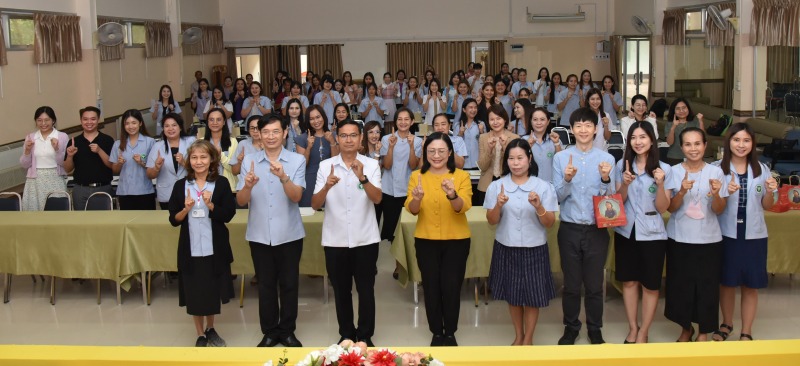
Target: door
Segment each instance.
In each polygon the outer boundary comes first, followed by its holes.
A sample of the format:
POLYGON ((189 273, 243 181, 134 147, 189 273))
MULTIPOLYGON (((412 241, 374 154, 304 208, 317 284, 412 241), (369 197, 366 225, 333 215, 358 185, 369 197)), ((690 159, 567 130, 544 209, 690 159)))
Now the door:
POLYGON ((641 94, 648 97, 650 85, 650 39, 646 38, 625 38, 624 60, 623 67, 624 83, 621 91, 627 106, 631 105, 631 98, 637 94, 641 94))

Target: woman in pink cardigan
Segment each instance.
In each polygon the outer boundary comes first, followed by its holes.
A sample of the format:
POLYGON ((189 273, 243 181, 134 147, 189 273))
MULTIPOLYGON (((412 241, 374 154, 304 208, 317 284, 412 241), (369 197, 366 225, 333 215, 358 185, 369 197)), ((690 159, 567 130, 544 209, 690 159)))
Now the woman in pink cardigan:
POLYGON ((42 106, 37 109, 34 115, 37 131, 27 135, 24 144, 24 151, 20 159, 21 166, 27 169, 26 180, 23 197, 23 209, 27 211, 37 211, 43 209, 47 195, 55 191, 66 191, 66 183, 65 178, 67 174, 63 167, 68 138, 66 134, 55 129, 56 117, 54 110, 48 106, 42 106))

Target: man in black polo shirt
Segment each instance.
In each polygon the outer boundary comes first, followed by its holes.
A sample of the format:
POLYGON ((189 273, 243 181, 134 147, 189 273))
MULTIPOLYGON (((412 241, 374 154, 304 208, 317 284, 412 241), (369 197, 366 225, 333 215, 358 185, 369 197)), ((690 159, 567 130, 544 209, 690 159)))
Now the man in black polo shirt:
POLYGON ((112 194, 111 182, 113 178, 109 156, 113 147, 114 141, 111 137, 98 131, 100 110, 92 105, 80 110, 81 125, 83 129, 83 133, 72 138, 67 145, 64 167, 67 172, 72 172, 75 184, 72 193, 74 210, 84 210, 89 196, 96 192, 104 192, 112 194))

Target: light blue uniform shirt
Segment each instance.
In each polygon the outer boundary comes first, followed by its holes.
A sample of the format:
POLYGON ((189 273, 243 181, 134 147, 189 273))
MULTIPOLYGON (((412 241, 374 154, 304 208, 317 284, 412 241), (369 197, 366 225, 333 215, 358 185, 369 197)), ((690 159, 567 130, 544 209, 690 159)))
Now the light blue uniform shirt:
POLYGON ((470 96, 465 97, 461 95, 456 95, 455 97, 456 99, 455 110, 452 111, 454 115, 454 119, 452 123, 457 124, 459 123, 462 111, 463 104, 466 99, 470 98, 470 96))
POLYGON ((553 161, 553 182, 560 205, 560 221, 588 225, 596 224, 594 212, 593 196, 606 195, 616 193, 615 172, 613 166, 615 162, 613 156, 604 151, 593 148, 587 152, 580 151, 575 145, 555 154, 553 161), (612 165, 612 170, 610 174, 610 183, 606 184, 601 182, 601 178, 598 167, 601 162, 606 162, 612 165), (571 182, 567 183, 564 179, 564 170, 568 163, 570 154, 573 156, 573 166, 578 170, 571 182))
MULTIPOLYGON (((409 167, 408 160, 410 156, 410 148, 407 139, 401 138, 394 132, 398 139, 393 149, 393 162, 391 170, 383 169, 382 184, 382 192, 393 197, 406 197, 407 193, 408 183, 411 173, 416 167, 413 169, 409 167)), ((391 134, 382 137, 381 141, 382 145, 380 152, 382 159, 387 155, 390 143, 389 138, 391 134)), ((414 153, 419 159, 422 155, 422 139, 419 137, 414 137, 414 153)))
MULTIPOLYGON (((565 105, 563 110, 561 111, 561 115, 559 123, 560 126, 571 127, 569 122, 571 114, 580 107, 580 98, 576 89, 575 93, 570 98, 565 105)), ((557 94, 556 100, 556 104, 560 104, 561 102, 565 100, 569 92, 569 88, 564 88, 561 92, 557 94)))
MULTIPOLYGON (((178 165, 176 171, 172 156, 172 152, 170 148, 165 148, 164 141, 153 143, 153 146, 147 158, 147 168, 155 167, 155 162, 159 153, 164 160, 162 167, 156 179, 156 186, 157 200, 160 202, 169 202, 173 187, 176 181, 186 176, 186 171, 183 165, 178 165)), ((180 138, 178 153, 182 154, 186 160, 188 160, 187 151, 188 147, 197 139, 193 136, 186 136, 180 138)))
POLYGON ((450 138, 453 145, 454 154, 462 157, 466 159, 469 155, 466 145, 463 138, 459 136, 455 135, 449 135, 450 138))
POLYGON ((157 111, 157 117, 155 121, 156 127, 156 136, 160 136, 162 133, 162 121, 164 115, 172 112, 176 113, 180 115, 182 111, 178 102, 174 103, 174 111, 169 111, 168 107, 164 108, 161 101, 156 101, 155 105, 151 105, 150 112, 157 111))
POLYGON ((535 247, 547 244, 547 229, 540 223, 536 210, 528 200, 530 192, 537 192, 545 210, 553 212, 558 211, 558 204, 555 190, 551 184, 533 176, 529 177, 526 183, 518 185, 513 182, 510 175, 507 175, 491 183, 487 189, 484 206, 487 210, 495 208, 502 184, 505 194, 510 198, 501 209, 501 218, 496 229, 496 240, 507 247, 535 247))
MULTIPOLYGON (((667 226, 667 236, 677 242, 695 244, 706 244, 719 242, 722 240, 721 231, 717 215, 713 212, 711 207, 713 199, 710 193, 709 179, 717 179, 724 183, 719 193, 722 198, 727 197, 727 190, 724 184, 725 179, 721 168, 706 163, 700 172, 689 174, 689 179, 695 181, 693 187, 683 198, 683 203, 677 211, 671 214, 667 226), (686 210, 693 201, 698 201, 704 217, 700 219, 694 219, 686 216, 686 210)), ((671 189, 674 197, 681 188, 686 171, 681 163, 672 167, 672 179, 665 182, 665 188, 671 189)))
POLYGON ((195 205, 187 216, 189 230, 191 257, 206 257, 214 254, 213 247, 213 237, 212 226, 208 208, 200 195, 206 191, 213 193, 215 186, 215 182, 207 182, 201 191, 194 182, 186 180, 185 189, 188 189, 196 203, 195 205), (194 217, 193 211, 198 210, 203 212, 202 217, 194 217))
MULTIPOLYGON (((383 97, 375 96, 374 100, 370 101, 368 96, 361 100, 358 110, 360 114, 367 110, 370 103, 377 103, 379 107, 384 105, 383 97)), ((377 108, 373 107, 368 114, 366 118, 363 119, 364 122, 375 121, 379 122, 381 128, 383 128, 384 122, 384 117, 378 113, 377 108)))
MULTIPOLYGON (((268 109, 272 109, 272 102, 268 97, 264 96, 260 96, 259 103, 263 108, 268 109)), ((250 111, 250 113, 246 116, 242 116, 245 121, 250 117, 256 115, 260 116, 263 115, 259 109, 254 106, 250 111)), ((247 109, 250 105, 251 101, 250 96, 243 101, 242 109, 247 109)))
POLYGON ((547 110, 553 114, 557 114, 558 113, 557 102, 559 95, 563 90, 567 89, 564 85, 559 85, 555 87, 555 91, 553 93, 553 98, 550 98, 549 103, 547 106, 547 110))
POLYGON ((413 91, 409 91, 408 94, 408 103, 407 107, 413 112, 417 112, 422 113, 423 111, 422 104, 419 103, 415 98, 415 92, 413 91))
MULTIPOLYGON (((227 163, 231 166, 235 165, 239 163, 238 158, 240 154, 244 151, 244 156, 251 154, 259 152, 264 150, 256 149, 253 144, 252 137, 248 137, 248 138, 239 142, 233 154, 227 163)), ((242 171, 240 169, 240 173, 238 176, 238 181, 242 181, 244 179, 244 175, 242 175, 242 171)))
POLYGON ((612 130, 621 130, 619 121, 617 117, 618 110, 614 110, 612 100, 618 105, 623 106, 622 94, 620 92, 616 92, 613 96, 609 93, 605 93, 603 100, 603 109, 608 117, 610 121, 610 126, 612 130))
MULTIPOLYGON (((478 167, 477 163, 479 155, 479 141, 480 131, 478 122, 476 119, 465 131, 463 138, 465 145, 466 145, 467 155, 465 159, 464 169, 473 169, 478 167)), ((461 124, 457 122, 453 127, 453 131, 454 135, 459 135, 461 124)))
POLYGON ((206 97, 202 99, 202 94, 200 91, 196 91, 198 95, 195 100, 196 102, 197 108, 195 112, 195 116, 200 120, 207 120, 204 113, 206 106, 209 102, 212 96, 212 91, 208 89, 205 95, 206 97))
POLYGON ((445 89, 443 94, 447 96, 447 107, 446 114, 455 114, 450 103, 457 95, 458 94, 456 88, 453 86, 448 85, 445 89))
MULTIPOLYGON (((136 163, 133 158, 134 155, 140 155, 142 161, 146 163, 150 152, 155 142, 153 138, 139 134, 137 141, 136 146, 130 146, 130 139, 126 148, 122 153, 125 162, 122 166, 119 176, 119 184, 116 191, 116 195, 143 195, 155 192, 152 182, 146 175, 146 168, 136 163)), ((108 161, 115 164, 119 159, 120 149, 119 151, 120 140, 116 140, 114 144, 108 161)))
POLYGON ((532 92, 536 93, 536 99, 533 101, 535 106, 545 106, 544 100, 544 96, 547 92, 548 82, 542 81, 541 79, 537 79, 534 83, 532 92))
POLYGON ((526 88, 530 91, 533 92, 534 85, 533 82, 528 81, 524 82, 518 81, 513 84, 511 88, 511 92, 514 96, 515 98, 519 98, 519 93, 520 89, 525 88, 526 88))
MULTIPOLYGON (((661 213, 657 211, 655 205, 658 189, 654 179, 648 173, 639 171, 637 164, 632 164, 631 168, 636 177, 628 187, 627 192, 627 198, 624 203, 624 207, 627 221, 625 226, 614 227, 615 231, 626 238, 630 238, 635 223, 636 241, 644 241, 667 240, 664 221, 661 213)), ((625 170, 625 160, 620 160, 617 164, 615 172, 617 183, 624 181, 622 177, 625 170)), ((672 168, 667 164, 659 161, 659 166, 665 173, 664 183, 669 182, 672 178, 672 168)))
MULTIPOLYGON (((767 238, 768 234, 764 216, 764 210, 761 202, 765 194, 773 196, 773 192, 768 192, 766 181, 770 176, 770 170, 763 164, 761 164, 761 175, 757 177, 753 177, 753 172, 748 163, 747 176, 746 229, 745 234, 745 240, 767 238)), ((727 197, 727 203, 724 212, 718 216, 719 225, 723 236, 735 239, 737 238, 737 221, 739 201, 739 190, 733 194, 727 197)), ((735 179, 737 184, 739 184, 739 177, 731 163, 730 171, 732 173, 724 178, 722 188, 727 194, 727 187, 731 179, 735 179)), ((712 164, 719 166, 721 162, 717 161, 712 164)))
POLYGON ((513 117, 513 107, 514 101, 512 97, 510 95, 506 94, 507 95, 500 96, 495 99, 502 104, 506 111, 510 119, 511 118, 513 117))
MULTIPOLYGON (((308 98, 304 95, 300 95, 299 99, 301 104, 304 108, 308 108, 309 104, 308 98)), ((286 107, 291 99, 295 99, 295 98, 287 96, 288 97, 284 97, 281 104, 281 108, 286 108, 286 107)))
POLYGON ((511 120, 510 124, 513 133, 517 134, 519 136, 526 136, 527 134, 527 129, 525 125, 524 121, 516 119, 512 121, 511 120))
POLYGON ((341 95, 337 92, 331 90, 330 94, 328 94, 323 90, 315 95, 313 102, 314 105, 320 105, 323 109, 327 117, 328 125, 329 129, 332 129, 333 122, 335 119, 334 113, 334 109, 335 105, 342 102, 341 95), (324 104, 322 103, 322 99, 323 95, 328 95, 324 104), (330 96, 333 95, 333 98, 330 96))
MULTIPOLYGON (((556 153, 554 142, 550 139, 548 134, 545 134, 543 138, 543 142, 540 143, 536 141, 531 145, 531 149, 534 160, 537 164, 538 168, 538 172, 537 177, 549 183, 553 183, 553 158, 556 153)), ((528 140, 530 136, 524 136, 523 139, 528 140)), ((560 141, 559 144, 563 150, 564 146, 560 141)))
MULTIPOLYGON (((241 166, 241 175, 245 176, 249 173, 251 161, 255 162, 255 175, 259 178, 259 182, 252 188, 249 209, 248 223, 246 231, 246 240, 273 246, 279 245, 304 238, 305 232, 299 210, 299 203, 291 201, 285 193, 279 178, 270 172, 270 164, 266 157, 266 153, 262 151, 244 156, 241 166)), ((282 165, 285 172, 294 184, 306 188, 305 169, 306 162, 304 156, 282 149, 278 160, 282 165)), ((244 188, 244 178, 238 181, 237 191, 244 188)))

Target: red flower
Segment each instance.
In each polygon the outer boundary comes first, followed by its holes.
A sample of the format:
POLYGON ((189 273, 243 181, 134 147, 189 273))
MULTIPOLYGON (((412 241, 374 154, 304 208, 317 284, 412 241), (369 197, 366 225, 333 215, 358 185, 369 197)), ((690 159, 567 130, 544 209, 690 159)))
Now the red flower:
POLYGON ((349 353, 343 354, 339 357, 338 366, 360 366, 364 360, 364 357, 359 354, 355 352, 351 352, 349 353))
POLYGON ((370 360, 373 366, 396 366, 395 360, 397 356, 395 353, 387 349, 383 349, 373 354, 370 360))

